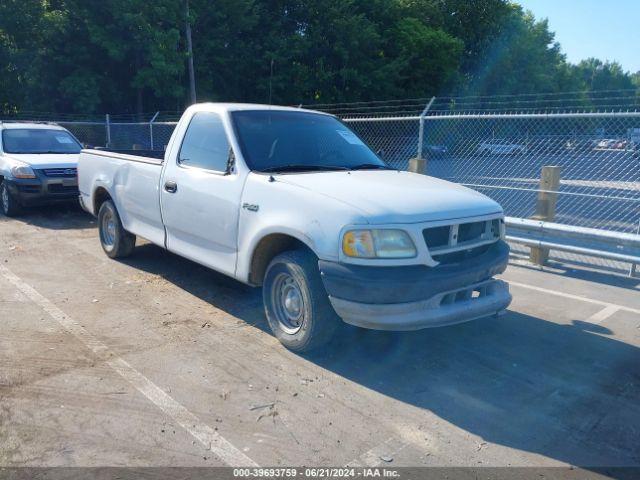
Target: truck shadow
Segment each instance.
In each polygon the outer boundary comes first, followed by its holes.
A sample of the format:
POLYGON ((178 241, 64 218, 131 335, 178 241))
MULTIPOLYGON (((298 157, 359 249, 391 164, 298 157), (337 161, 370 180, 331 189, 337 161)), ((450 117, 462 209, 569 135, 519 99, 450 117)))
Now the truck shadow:
MULTIPOLYGON (((562 324, 510 310, 505 316, 443 328, 405 333, 374 332, 345 326, 325 351, 303 356, 308 360, 351 381, 391 398, 433 413, 447 422, 488 442, 540 455, 574 465, 587 466, 640 466, 640 348, 611 338, 611 330, 576 319, 570 324, 562 324)), ((268 328, 262 312, 260 292, 151 245, 143 245, 125 263, 158 275, 216 307, 266 332, 268 328)), ((633 318, 623 325, 631 339, 640 320, 633 318)), ((430 424, 418 420, 415 426, 429 435, 430 424)))
MULTIPOLYGON (((571 464, 585 466, 640 465, 640 348, 606 337, 613 332, 605 327, 575 319, 571 324, 560 324, 510 310, 505 316, 444 328, 408 333, 383 333, 349 329, 335 343, 328 354, 309 356, 320 366, 385 395, 430 411, 450 423, 489 442, 537 454, 571 464)), ((429 431, 429 424, 423 424, 424 430, 429 431)))
POLYGON ((96 220, 89 214, 83 211, 77 202, 60 203, 60 204, 26 208, 17 216, 9 219, 0 214, 0 222, 11 221, 21 222, 30 225, 51 230, 68 230, 96 228, 96 220))

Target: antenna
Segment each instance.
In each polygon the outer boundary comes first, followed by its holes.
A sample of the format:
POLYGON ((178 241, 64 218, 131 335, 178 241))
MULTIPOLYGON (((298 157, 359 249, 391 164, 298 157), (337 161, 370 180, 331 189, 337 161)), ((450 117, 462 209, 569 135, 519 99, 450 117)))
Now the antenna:
POLYGON ((270 68, 269 88, 269 105, 273 104, 272 103, 272 86, 273 72, 274 64, 274 60, 273 58, 271 59, 270 68))

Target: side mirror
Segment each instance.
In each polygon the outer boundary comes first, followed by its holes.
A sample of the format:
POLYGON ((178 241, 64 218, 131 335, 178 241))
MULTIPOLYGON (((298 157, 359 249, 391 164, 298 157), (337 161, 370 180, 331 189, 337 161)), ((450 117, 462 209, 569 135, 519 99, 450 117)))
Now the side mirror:
POLYGON ((230 146, 227 162, 225 174, 226 175, 233 173, 236 161, 235 154, 232 148, 230 146))

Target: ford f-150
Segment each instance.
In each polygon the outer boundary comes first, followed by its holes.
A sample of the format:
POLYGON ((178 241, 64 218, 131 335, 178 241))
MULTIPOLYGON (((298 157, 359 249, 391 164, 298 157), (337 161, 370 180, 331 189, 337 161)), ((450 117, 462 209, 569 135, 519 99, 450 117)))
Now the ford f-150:
POLYGON ((409 330, 448 325, 500 314, 512 300, 506 283, 493 277, 506 269, 509 249, 504 240, 503 210, 496 202, 473 190, 435 178, 390 168, 343 122, 331 115, 302 109, 241 104, 201 104, 190 107, 178 123, 163 155, 141 156, 119 152, 84 150, 79 161, 80 201, 85 209, 98 217, 99 239, 106 254, 113 259, 131 254, 138 235, 159 246, 253 286, 262 286, 265 313, 273 333, 287 347, 297 352, 319 347, 330 339, 342 321, 370 329, 409 330))

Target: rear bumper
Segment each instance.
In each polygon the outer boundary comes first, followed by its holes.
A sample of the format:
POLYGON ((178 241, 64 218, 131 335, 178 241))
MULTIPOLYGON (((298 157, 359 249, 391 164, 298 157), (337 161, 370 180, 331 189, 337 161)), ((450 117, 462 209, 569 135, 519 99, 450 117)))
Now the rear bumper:
POLYGON ((323 281, 331 302, 336 312, 345 322, 367 328, 387 330, 413 330, 459 323, 499 313, 508 307, 511 301, 508 284, 491 278, 505 270, 508 262, 509 246, 500 240, 481 255, 458 263, 445 264, 434 267, 419 266, 397 267, 368 267, 320 261, 319 265, 323 281))
POLYGON ((77 178, 50 178, 38 175, 36 179, 6 179, 5 181, 12 196, 23 206, 31 206, 42 205, 59 202, 67 202, 77 199, 79 193, 77 183, 77 178))
POLYGON ((82 193, 81 192, 78 196, 78 200, 80 205, 83 210, 92 215, 95 215, 89 205, 90 201, 89 197, 86 195, 82 193))

